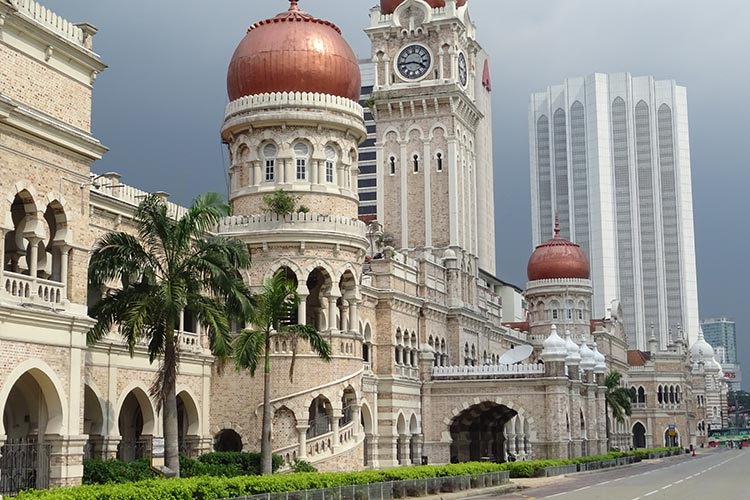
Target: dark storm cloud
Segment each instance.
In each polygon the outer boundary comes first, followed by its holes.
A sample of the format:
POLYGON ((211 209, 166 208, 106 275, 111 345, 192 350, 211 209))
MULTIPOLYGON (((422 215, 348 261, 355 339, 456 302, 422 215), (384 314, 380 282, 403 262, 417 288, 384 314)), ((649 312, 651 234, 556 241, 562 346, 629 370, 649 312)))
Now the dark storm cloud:
MULTIPOLYGON (((481 42, 492 56, 494 101, 498 262, 499 275, 522 286, 531 243, 530 226, 527 120, 528 94, 569 77, 595 72, 624 72, 673 79, 688 88, 699 288, 702 317, 725 315, 736 317, 746 379, 750 377, 750 341, 745 333, 750 321, 745 291, 750 280, 747 263, 750 230, 750 170, 747 157, 750 67, 748 60, 750 1, 649 0, 469 0, 481 42)), ((126 182, 151 190, 167 190, 181 203, 208 189, 225 191, 224 156, 218 133, 226 101, 225 72, 232 53, 248 25, 287 8, 284 0, 226 0, 211 2, 193 0, 43 0, 46 5, 70 20, 91 22, 101 28, 94 45, 110 67, 95 83, 94 131, 112 150, 95 168, 98 172, 117 170, 126 182)), ((368 56, 368 42, 362 30, 368 23, 368 9, 375 1, 301 0, 299 6, 339 25, 359 56, 368 56)))

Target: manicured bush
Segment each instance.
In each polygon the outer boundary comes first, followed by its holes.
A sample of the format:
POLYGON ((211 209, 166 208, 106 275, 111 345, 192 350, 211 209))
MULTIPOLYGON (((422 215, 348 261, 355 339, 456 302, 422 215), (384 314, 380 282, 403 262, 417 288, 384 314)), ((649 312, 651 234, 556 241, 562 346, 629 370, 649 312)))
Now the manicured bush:
MULTIPOLYGON (((233 466, 239 467, 246 475, 256 475, 260 474, 260 453, 236 452, 211 452, 200 456, 198 460, 203 463, 222 467, 233 466)), ((272 470, 275 472, 280 468, 283 462, 283 458, 278 455, 272 455, 272 470)))
POLYGON ((317 469, 307 461, 299 459, 295 459, 295 460, 291 467, 292 471, 297 473, 304 472, 317 472, 317 469))
POLYGON ((94 459, 84 460, 84 467, 83 484, 127 483, 140 481, 157 477, 157 475, 151 470, 149 461, 145 459, 129 462, 125 462, 113 459, 108 460, 94 459))

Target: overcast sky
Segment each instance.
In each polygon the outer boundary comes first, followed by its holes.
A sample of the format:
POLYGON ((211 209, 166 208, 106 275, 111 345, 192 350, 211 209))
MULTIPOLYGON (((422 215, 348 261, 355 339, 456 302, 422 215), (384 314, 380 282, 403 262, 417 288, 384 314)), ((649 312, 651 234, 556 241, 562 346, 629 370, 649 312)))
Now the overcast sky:
MULTIPOLYGON (((750 309, 748 305, 750 224, 749 99, 750 2, 744 0, 469 0, 471 14, 477 25, 479 40, 492 57, 498 275, 523 287, 527 260, 531 250, 527 113, 528 95, 570 77, 597 72, 627 72, 674 80, 688 88, 699 293, 701 317, 728 316, 736 319, 745 380, 750 379, 750 309)), ((210 2, 195 0, 43 0, 44 4, 70 20, 91 22, 101 30, 95 39, 95 49, 110 67, 95 83, 94 132, 111 150, 94 168, 95 172, 120 171, 124 182, 149 190, 169 191, 175 201, 185 203, 206 190, 226 192, 225 153, 218 137, 226 98, 225 76, 229 59, 250 24, 287 9, 287 0, 223 0, 210 2)), ((359 57, 369 57, 369 43, 363 32, 373 0, 300 0, 300 8, 337 23, 359 57)))

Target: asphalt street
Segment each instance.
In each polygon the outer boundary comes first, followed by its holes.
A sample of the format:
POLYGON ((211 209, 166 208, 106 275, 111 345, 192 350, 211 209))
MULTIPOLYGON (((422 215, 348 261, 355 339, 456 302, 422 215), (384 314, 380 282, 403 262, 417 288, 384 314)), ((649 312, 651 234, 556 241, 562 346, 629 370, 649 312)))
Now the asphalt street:
POLYGON ((573 475, 550 480, 544 485, 500 496, 484 495, 466 497, 476 500, 515 499, 540 500, 544 499, 565 500, 661 500, 665 499, 694 500, 702 499, 719 500, 741 500, 750 499, 750 450, 731 449, 722 451, 705 451, 694 458, 688 455, 661 460, 657 462, 642 463, 609 471, 573 475))

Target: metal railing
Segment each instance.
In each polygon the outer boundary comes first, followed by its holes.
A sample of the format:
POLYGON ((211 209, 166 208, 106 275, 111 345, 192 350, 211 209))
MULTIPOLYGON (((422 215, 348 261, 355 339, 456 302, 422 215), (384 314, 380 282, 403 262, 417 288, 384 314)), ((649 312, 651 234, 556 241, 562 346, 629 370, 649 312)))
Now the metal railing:
POLYGON ((51 445, 39 443, 34 440, 8 440, 0 449, 0 497, 5 495, 12 496, 26 489, 45 489, 49 487, 50 471, 50 457, 51 445))
POLYGON ((504 471, 474 475, 429 478, 367 484, 363 485, 352 485, 321 489, 273 493, 265 493, 234 498, 230 500, 388 500, 462 491, 477 488, 485 488, 509 483, 509 471, 504 471))

